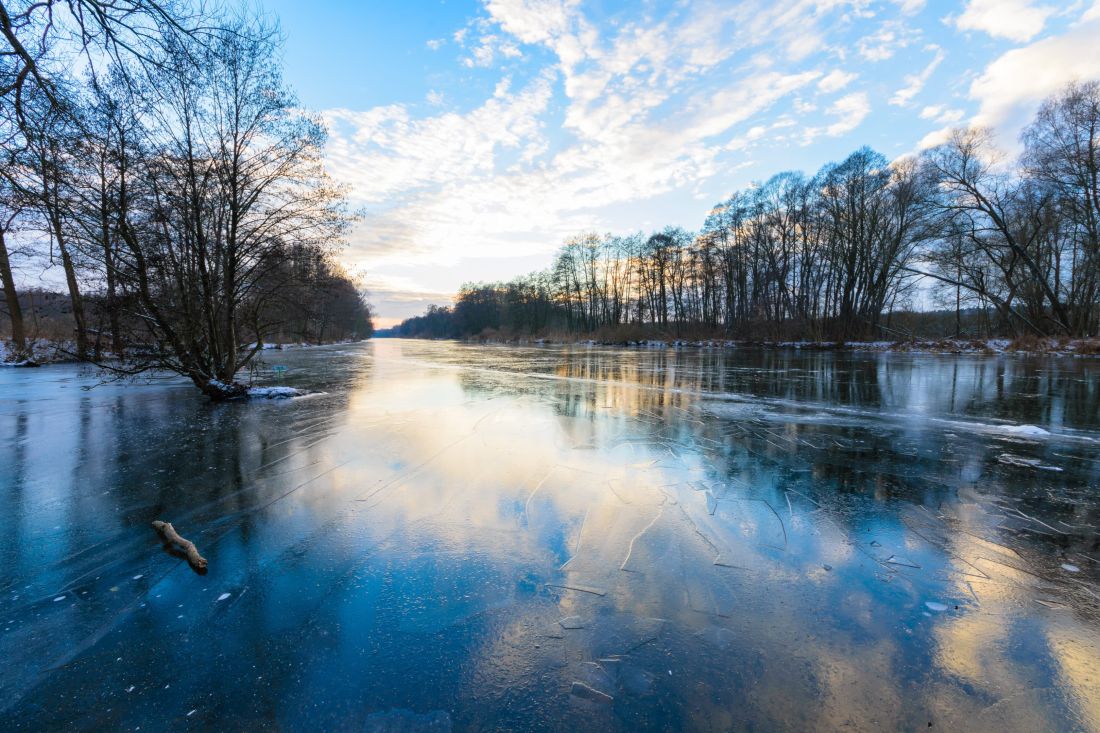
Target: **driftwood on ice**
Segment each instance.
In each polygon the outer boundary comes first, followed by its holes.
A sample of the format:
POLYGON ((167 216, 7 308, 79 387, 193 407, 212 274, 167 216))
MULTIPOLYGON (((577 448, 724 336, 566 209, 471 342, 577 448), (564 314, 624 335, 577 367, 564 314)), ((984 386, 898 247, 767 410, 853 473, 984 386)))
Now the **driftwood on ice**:
POLYGON ((191 567, 199 572, 205 572, 207 568, 207 561, 199 552, 194 543, 180 536, 171 523, 157 520, 151 523, 167 545, 177 547, 184 555, 191 567))

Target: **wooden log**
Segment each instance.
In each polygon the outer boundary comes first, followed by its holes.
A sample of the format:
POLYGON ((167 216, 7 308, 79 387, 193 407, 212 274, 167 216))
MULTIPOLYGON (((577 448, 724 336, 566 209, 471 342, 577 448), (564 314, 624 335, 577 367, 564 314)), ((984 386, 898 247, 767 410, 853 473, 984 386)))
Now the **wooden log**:
POLYGON ((152 522, 152 526, 156 529, 166 544, 177 546, 184 554, 190 565, 197 571, 205 571, 207 567, 207 560, 201 556, 194 543, 184 538, 176 531, 171 523, 157 520, 152 522))

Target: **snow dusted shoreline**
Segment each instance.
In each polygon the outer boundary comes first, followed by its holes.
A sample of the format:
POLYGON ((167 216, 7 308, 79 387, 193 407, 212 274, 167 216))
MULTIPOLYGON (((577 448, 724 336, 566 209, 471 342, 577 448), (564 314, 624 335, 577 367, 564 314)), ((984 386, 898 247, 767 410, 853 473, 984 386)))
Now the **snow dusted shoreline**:
POLYGON ((11 342, 5 339, 0 341, 0 367, 34 367, 48 364, 74 362, 77 360, 72 355, 75 350, 75 344, 71 342, 59 342, 40 340, 31 343, 29 347, 30 354, 18 354, 12 349, 11 342))
MULTIPOLYGON (((80 363, 73 355, 76 346, 70 342, 61 342, 37 341, 31 345, 30 354, 24 353, 17 357, 9 342, 0 341, 0 368, 36 367, 61 364, 76 364, 80 363)), ((316 392, 286 386, 266 385, 253 385, 234 381, 231 385, 217 380, 212 380, 208 385, 212 388, 202 390, 216 400, 236 400, 253 399, 282 400, 316 394, 316 392)), ((319 345, 297 343, 264 345, 262 351, 309 348, 319 345)), ((111 359, 111 354, 101 354, 106 359, 111 359)))
POLYGON ((657 339, 639 340, 536 338, 532 339, 496 340, 468 340, 467 343, 491 343, 521 345, 568 345, 658 349, 674 348, 723 349, 753 348, 776 349, 792 349, 814 351, 852 351, 930 354, 970 354, 993 355, 1005 354, 1073 356, 1077 357, 1100 356, 1100 339, 1030 339, 1026 341, 1014 341, 1007 339, 986 339, 982 340, 950 339, 931 340, 846 342, 826 341, 771 341, 711 339, 695 340, 680 339, 664 340, 657 339))
MULTIPOLYGON (((22 354, 19 359, 9 340, 0 339, 0 367, 34 367, 52 364, 79 363, 75 356, 76 346, 74 342, 68 341, 63 342, 44 340, 35 341, 30 346, 30 355, 22 354)), ((260 351, 281 350, 292 350, 344 344, 360 343, 358 341, 336 341, 322 344, 298 343, 274 344, 263 344, 260 351)), ((104 352, 103 358, 110 359, 112 355, 104 352)), ((242 348, 250 348, 251 345, 242 348)))

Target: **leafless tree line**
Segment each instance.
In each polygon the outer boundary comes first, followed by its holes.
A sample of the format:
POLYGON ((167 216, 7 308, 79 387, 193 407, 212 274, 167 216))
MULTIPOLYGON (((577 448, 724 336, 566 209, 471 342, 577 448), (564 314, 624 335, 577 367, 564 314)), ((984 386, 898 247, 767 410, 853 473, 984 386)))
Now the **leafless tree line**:
POLYGON ((904 336, 886 321, 897 309, 927 307, 931 300, 995 312, 997 329, 1005 334, 1096 336, 1100 322, 1100 83, 1075 83, 1045 102, 1022 138, 1024 153, 1014 166, 998 153, 988 130, 958 129, 943 146, 892 162, 866 147, 812 175, 785 171, 714 206, 697 234, 673 226, 648 236, 581 235, 565 242, 550 269, 501 284, 464 285, 453 310, 438 308, 397 328, 403 335, 464 336, 499 329, 519 334, 559 329, 588 333, 634 325, 668 334, 728 335, 747 338, 875 338, 904 336))
POLYGON ((0 180, 0 272, 15 350, 24 350, 26 337, 11 259, 45 247, 64 272, 75 329, 75 354, 82 359, 97 359, 102 337, 90 343, 90 334, 107 332, 111 354, 127 358, 107 365, 128 374, 159 367, 185 375, 212 398, 232 397, 244 389, 234 380, 271 335, 293 333, 304 339, 371 334, 369 309, 350 275, 332 258, 350 222, 343 191, 326 176, 321 160, 326 131, 318 118, 303 111, 280 77, 277 30, 254 17, 209 14, 194 5, 150 0, 3 0, 0 9, 0 136, 4 160, 0 180), (94 291, 103 322, 92 328, 86 300, 86 290, 94 291))

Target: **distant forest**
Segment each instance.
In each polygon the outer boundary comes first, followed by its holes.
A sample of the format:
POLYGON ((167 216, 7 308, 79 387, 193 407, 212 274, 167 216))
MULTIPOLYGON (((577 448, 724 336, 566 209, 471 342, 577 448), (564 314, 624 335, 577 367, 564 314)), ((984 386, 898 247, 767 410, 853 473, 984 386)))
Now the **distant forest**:
POLYGON ((1046 101, 1022 136, 1023 154, 1011 162, 996 150, 989 130, 956 129, 945 143, 916 156, 892 161, 866 147, 812 175, 784 171, 715 205, 697 233, 671 226, 650 235, 581 234, 564 243, 549 269, 500 283, 466 283, 451 307, 431 306, 425 314, 405 321, 390 331, 395 336, 441 338, 506 338, 564 333, 620 337, 625 334, 758 339, 855 339, 907 337, 912 333, 895 321, 956 331, 955 335, 1096 337, 1100 323, 1100 82, 1074 83, 1046 101), (954 318, 922 319, 911 312, 921 309, 954 313, 954 318))
POLYGON ((326 132, 319 117, 304 110, 281 77, 281 35, 257 12, 224 13, 212 4, 167 0, 126 0, 122 2, 41 0, 0 5, 0 282, 7 333, 15 359, 25 359, 35 338, 64 340, 74 357, 126 375, 159 368, 179 372, 215 400, 244 395, 246 388, 234 381, 265 344, 273 340, 314 341, 369 337, 372 331, 371 313, 359 281, 336 260, 352 218, 341 188, 327 176, 322 163, 326 132), (54 268, 66 302, 63 314, 35 311, 48 299, 20 287, 54 268))

